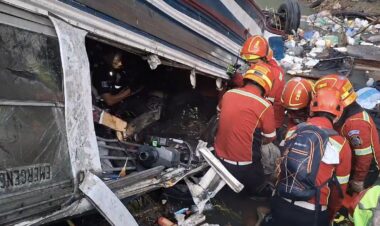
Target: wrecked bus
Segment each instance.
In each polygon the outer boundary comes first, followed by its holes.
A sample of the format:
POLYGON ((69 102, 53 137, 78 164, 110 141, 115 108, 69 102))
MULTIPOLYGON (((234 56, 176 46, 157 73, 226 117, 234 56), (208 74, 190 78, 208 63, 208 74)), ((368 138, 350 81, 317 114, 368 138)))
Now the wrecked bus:
MULTIPOLYGON (((97 200, 98 193, 108 189, 120 200, 161 188, 173 187, 180 180, 205 170, 212 164, 198 149, 207 145, 198 142, 207 131, 207 123, 215 113, 218 90, 229 77, 225 73, 226 66, 237 63, 240 46, 248 34, 262 34, 269 38, 278 38, 283 32, 270 26, 267 14, 263 14, 253 1, 166 0, 162 1, 149 0, 111 1, 62 0, 58 1, 42 0, 3 0, 0 4, 0 217, 0 225, 18 224, 22 225, 43 224, 83 213, 97 207, 113 225, 118 213, 103 212, 101 200, 97 200), (136 117, 133 110, 129 110, 131 123, 135 129, 128 141, 119 142, 112 132, 94 126, 92 111, 94 100, 101 101, 93 84, 94 70, 104 62, 100 56, 115 50, 124 52, 130 72, 138 75, 139 85, 134 96, 138 101, 138 106, 146 106, 143 119, 136 117), (116 176, 123 168, 127 170, 127 177, 116 176), (156 154, 164 153, 165 158, 161 159, 156 154), (152 159, 153 152, 157 157, 152 159)), ((231 186, 235 181, 226 181, 231 186)))

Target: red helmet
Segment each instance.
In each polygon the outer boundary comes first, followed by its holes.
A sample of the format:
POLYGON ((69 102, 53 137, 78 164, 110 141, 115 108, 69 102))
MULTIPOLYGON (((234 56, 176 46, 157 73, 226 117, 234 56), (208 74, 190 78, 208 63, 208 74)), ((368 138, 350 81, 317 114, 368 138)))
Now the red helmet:
POLYGON ((306 79, 299 77, 294 77, 288 81, 284 87, 281 98, 281 102, 283 106, 287 109, 293 110, 297 110, 305 108, 309 105, 311 98, 312 98, 313 84, 312 82, 306 79))
POLYGON ((262 36, 256 35, 248 38, 243 45, 241 50, 240 55, 244 60, 248 61, 257 60, 257 59, 267 57, 267 56, 269 52, 269 46, 267 40, 262 36))
POLYGON ((265 63, 257 63, 253 65, 252 65, 249 70, 245 73, 243 78, 246 79, 254 81, 264 89, 264 96, 266 96, 270 91, 272 89, 274 78, 273 74, 270 69, 270 66, 265 63))
POLYGON ((325 88, 317 91, 312 100, 310 104, 310 114, 312 115, 316 112, 326 112, 336 116, 335 121, 337 121, 341 116, 343 112, 343 108, 344 108, 341 100, 339 91, 335 89, 331 88, 325 88))
POLYGON ((315 84, 315 92, 318 92, 318 90, 328 87, 333 88, 339 91, 342 102, 344 107, 345 107, 349 105, 355 101, 357 97, 357 95, 351 83, 345 76, 341 76, 333 74, 331 75, 327 75, 320 78, 315 84))

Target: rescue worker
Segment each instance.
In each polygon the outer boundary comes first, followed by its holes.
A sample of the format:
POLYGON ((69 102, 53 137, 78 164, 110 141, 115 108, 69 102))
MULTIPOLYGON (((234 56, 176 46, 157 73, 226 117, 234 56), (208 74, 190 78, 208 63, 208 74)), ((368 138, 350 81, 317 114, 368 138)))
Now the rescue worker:
MULTIPOLYGON (((292 200, 281 196, 277 189, 272 201, 272 210, 271 217, 265 217, 264 226, 304 226, 308 225, 327 226, 334 215, 340 207, 342 199, 341 192, 345 193, 351 168, 351 150, 345 138, 339 135, 330 135, 328 142, 332 144, 333 148, 325 148, 324 153, 317 169, 310 166, 316 173, 315 182, 311 182, 317 186, 312 190, 319 194, 311 194, 311 198, 307 201, 292 200), (340 185, 332 183, 332 178, 334 178, 334 172, 340 185), (315 202, 319 199, 319 203, 315 202)), ((326 131, 332 130, 334 122, 341 116, 343 109, 340 102, 339 93, 333 89, 327 89, 317 92, 311 102, 310 107, 311 118, 308 119, 304 125, 312 125, 317 127, 326 131)), ((288 138, 297 136, 299 125, 288 131, 288 138)), ((280 176, 277 186, 288 177, 295 177, 298 175, 289 175, 285 178, 280 176)), ((287 171, 287 164, 282 163, 285 167, 284 171, 287 171)), ((299 181, 294 180, 297 187, 299 181)), ((305 168, 300 168, 300 170, 310 170, 305 168)), ((302 173, 297 168, 297 173, 302 173)), ((299 194, 301 190, 295 192, 299 194)), ((297 152, 304 153, 301 150, 297 152)), ((314 153, 309 150, 308 153, 314 153)))
POLYGON ((250 205, 249 197, 256 193, 258 188, 264 181, 263 167, 260 161, 261 157, 260 152, 261 143, 255 143, 255 136, 262 136, 263 143, 268 143, 274 140, 276 136, 273 107, 268 100, 263 97, 270 92, 274 80, 270 70, 265 64, 257 63, 244 75, 244 87, 227 91, 223 97, 220 104, 220 115, 218 128, 215 141, 215 147, 216 155, 227 169, 246 187, 238 195, 226 187, 219 195, 228 205, 234 207, 242 212, 245 220, 245 225, 255 225, 256 217, 250 205), (254 132, 261 129, 261 134, 254 132))
POLYGON ((287 128, 290 129, 298 124, 306 121, 309 115, 309 105, 312 98, 313 89, 313 85, 312 81, 299 77, 294 77, 287 82, 282 93, 281 98, 281 102, 282 106, 286 109, 287 117, 288 117, 287 124, 287 128))
POLYGON ((273 52, 269 47, 269 52, 267 58, 268 64, 271 65, 271 69, 273 73, 275 76, 274 86, 272 90, 269 94, 267 98, 267 99, 273 103, 275 114, 276 130, 277 128, 277 132, 282 125, 283 125, 285 117, 285 110, 281 103, 281 98, 283 90, 285 85, 285 81, 284 76, 285 74, 282 68, 278 63, 273 57, 273 52))
MULTIPOLYGON (((285 84, 284 75, 285 75, 283 70, 273 57, 273 52, 270 48, 268 42, 264 37, 259 35, 255 35, 248 38, 243 45, 240 54, 241 58, 248 63, 250 67, 251 67, 258 63, 263 63, 267 64, 271 71, 274 79, 272 84, 273 88, 265 96, 273 105, 275 113, 275 117, 276 129, 281 127, 285 117, 284 109, 281 104, 281 95, 285 84)), ((243 75, 236 73, 231 79, 232 87, 241 87, 243 84, 243 75)))
POLYGON ((124 69, 124 61, 122 53, 117 53, 112 56, 111 64, 109 68, 102 68, 94 72, 95 85, 99 95, 101 96, 105 103, 108 107, 112 107, 120 103, 125 99, 131 95, 131 90, 129 86, 126 73, 124 69))
POLYGON ((353 166, 350 181, 350 189, 354 192, 359 192, 374 184, 379 175, 380 147, 379 138, 375 123, 368 113, 356 102, 357 95, 351 83, 346 77, 337 75, 328 75, 321 78, 316 82, 315 87, 316 92, 327 87, 333 87, 339 91, 343 103, 344 109, 343 115, 340 119, 334 126, 337 131, 349 141, 353 154, 353 166))
POLYGON ((334 220, 334 225, 347 225, 347 222, 352 222, 356 226, 379 225, 380 221, 380 185, 376 185, 351 196, 347 195, 343 202, 343 207, 336 216, 334 220))

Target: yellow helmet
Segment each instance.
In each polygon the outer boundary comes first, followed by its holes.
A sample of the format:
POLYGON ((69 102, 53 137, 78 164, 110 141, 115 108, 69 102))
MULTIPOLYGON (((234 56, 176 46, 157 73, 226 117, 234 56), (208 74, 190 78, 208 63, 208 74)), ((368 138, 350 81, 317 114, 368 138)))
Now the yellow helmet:
POLYGON ((264 89, 264 95, 267 95, 270 91, 272 89, 274 78, 273 74, 270 69, 270 66, 264 63, 258 63, 253 65, 252 65, 249 70, 245 73, 243 79, 246 79, 254 81, 264 89))
POLYGON ((333 74, 329 75, 327 75, 320 78, 315 84, 314 89, 316 93, 319 90, 327 87, 332 88, 333 88, 339 91, 342 102, 344 107, 345 107, 356 101, 357 97, 357 95, 351 83, 345 76, 341 76, 333 74))

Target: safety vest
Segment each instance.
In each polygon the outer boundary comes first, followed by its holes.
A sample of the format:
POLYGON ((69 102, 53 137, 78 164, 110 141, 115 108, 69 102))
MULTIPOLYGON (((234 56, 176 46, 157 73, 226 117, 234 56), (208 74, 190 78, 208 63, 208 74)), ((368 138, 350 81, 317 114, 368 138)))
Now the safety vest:
POLYGON ((353 216, 349 215, 349 219, 353 222, 355 226, 371 226, 369 225, 375 226, 379 225, 380 221, 380 185, 376 185, 367 190, 367 191, 356 206, 353 213, 353 216), (377 222, 376 224, 374 223, 377 222))

